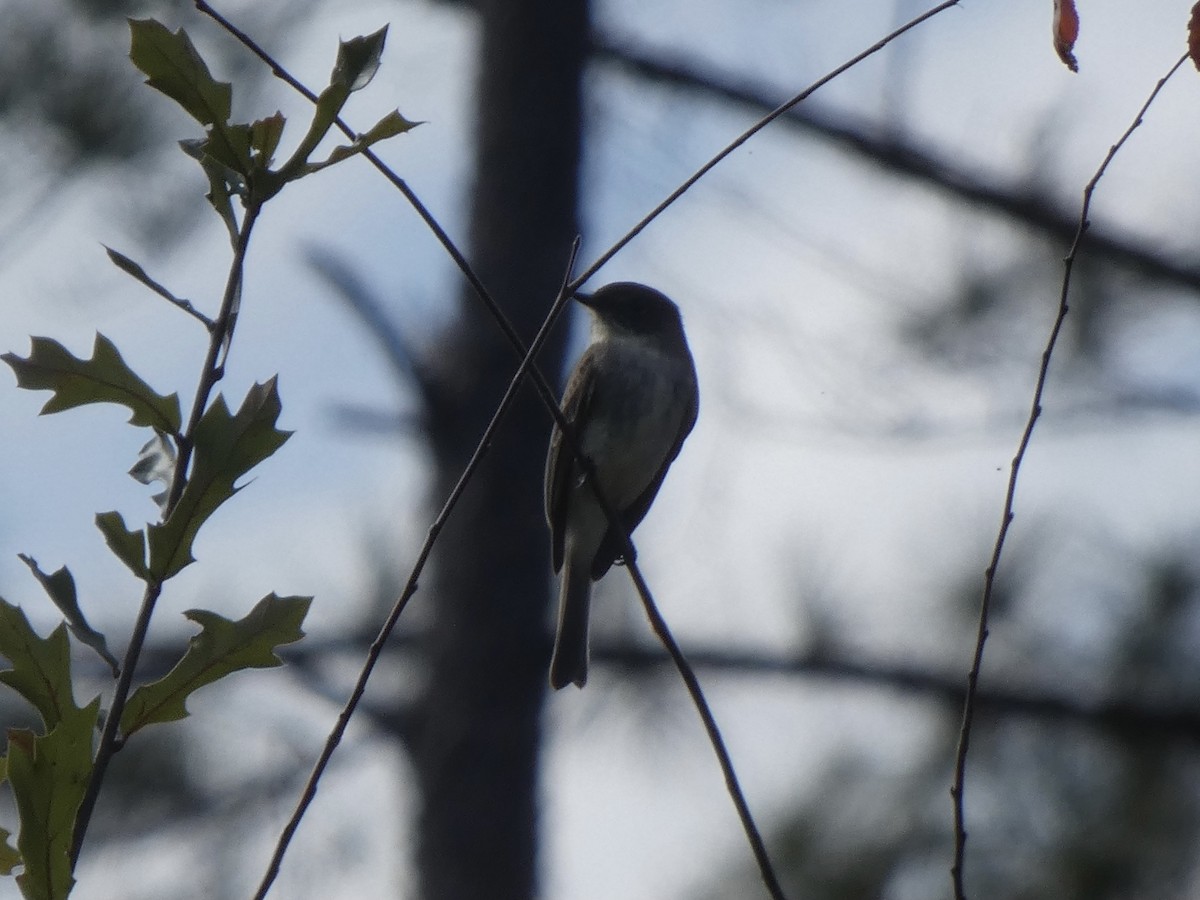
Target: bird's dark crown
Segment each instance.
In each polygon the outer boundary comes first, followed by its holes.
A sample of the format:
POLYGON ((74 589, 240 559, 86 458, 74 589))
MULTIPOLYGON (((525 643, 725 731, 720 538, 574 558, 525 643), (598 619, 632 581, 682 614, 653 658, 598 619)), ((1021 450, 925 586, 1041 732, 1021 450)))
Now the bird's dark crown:
POLYGON ((591 294, 577 294, 576 299, 589 308, 606 323, 622 330, 637 334, 670 335, 682 332, 681 318, 677 305, 659 291, 635 282, 616 282, 604 286, 591 294))

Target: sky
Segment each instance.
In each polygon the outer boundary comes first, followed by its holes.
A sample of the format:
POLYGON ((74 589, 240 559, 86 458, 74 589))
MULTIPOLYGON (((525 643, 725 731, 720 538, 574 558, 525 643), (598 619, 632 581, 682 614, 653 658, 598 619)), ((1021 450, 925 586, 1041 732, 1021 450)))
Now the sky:
MULTIPOLYGON (((1012 454, 1058 294, 1057 279, 1039 284, 1024 331, 1008 337, 1003 380, 916 363, 894 337, 954 284, 964 259, 1000 269, 1023 252, 1011 230, 775 127, 723 163, 602 272, 602 281, 635 278, 658 286, 681 303, 704 394, 700 421, 639 535, 640 562, 683 646, 716 642, 785 652, 800 649, 828 621, 867 658, 967 659, 968 645, 948 651, 937 586, 986 565, 1012 454), (896 438, 914 424, 930 430, 931 440, 896 438)), ((346 402, 394 412, 409 402, 356 323, 304 262, 312 247, 341 254, 367 282, 397 288, 396 314, 417 337, 431 332, 458 291, 452 267, 414 215, 366 164, 349 164, 298 185, 270 205, 251 248, 243 312, 224 389, 235 395, 278 372, 290 441, 205 528, 194 565, 171 586, 160 627, 197 602, 233 616, 269 591, 317 595, 307 631, 336 632, 342 606, 366 585, 364 544, 398 547, 404 561, 424 535, 427 464, 417 438, 345 434, 331 413, 346 402)), ((1010 178, 1037 158, 1055 194, 1072 203, 1153 86, 1184 49, 1185 3, 1084 3, 1078 75, 1064 69, 1049 44, 1050 0, 965 1, 819 93, 815 101, 881 118, 979 172, 1010 178)), ((547 898, 687 898, 723 867, 749 857, 714 761, 679 685, 668 690, 670 728, 662 728, 619 683, 602 673, 584 691, 552 697, 545 791, 547 898)), ((71 185, 0 263, 0 350, 26 353, 28 334, 51 335, 82 355, 100 329, 154 387, 187 396, 204 348, 202 329, 112 268, 102 244, 136 257, 154 277, 202 305, 219 294, 227 247, 217 222, 203 220, 164 252, 145 239, 137 210, 163 202, 197 202, 202 183, 182 154, 153 179, 102 169, 71 185)), ((16 554, 31 553, 47 570, 68 562, 100 625, 122 633, 136 604, 136 585, 105 552, 91 517, 117 507, 132 523, 154 515, 147 491, 124 475, 145 437, 107 408, 36 417, 46 395, 17 391, 1 372, 0 593, 46 628, 55 620, 16 554)), ((346 109, 352 123, 370 123, 393 107, 426 123, 381 150, 453 235, 463 235, 474 27, 454 6, 407 3, 326 4, 278 50, 287 68, 312 87, 327 77, 336 40, 393 23, 381 73, 346 109)), ((1077 546, 1114 537, 1134 549, 1195 528, 1197 424, 1182 418, 1145 419, 1094 430, 1056 423, 1053 376, 1046 414, 1021 477, 1017 529, 1064 510, 1077 546)), ((829 0, 708 3, 681 17, 678 0, 607 0, 596 13, 607 31, 773 85, 786 97, 867 46, 922 7, 910 0, 854 4, 829 0)), ((753 118, 643 85, 600 67, 588 76, 594 139, 586 152, 584 261, 594 257, 753 118)), ((873 733, 876 759, 901 760, 927 738, 883 698, 800 683, 747 684, 716 682, 709 693, 754 807, 767 827, 829 762, 873 733)), ((355 896, 408 878, 390 851, 409 826, 391 812, 412 802, 402 759, 362 729, 330 776, 281 880, 277 896, 304 896, 322 877, 300 860, 329 853, 361 860, 311 896, 355 896), (367 829, 356 812, 364 801, 382 809, 367 829)), ((1188 66, 1169 85, 1096 193, 1092 218, 1182 252, 1194 244, 1198 75, 1188 66)), ((1122 378, 1197 384, 1197 319, 1187 297, 1155 307, 1130 330, 1122 378)), ((283 700, 278 716, 287 738, 258 738, 244 753, 311 755, 337 711, 283 700)), ((194 718, 230 722, 274 698, 271 673, 251 675, 233 710, 198 696, 194 718)), ((600 589, 607 627, 647 635, 626 585, 610 577, 600 589)), ((278 107, 299 120, 304 106, 272 83, 235 103, 256 117, 278 107)), ((107 897, 100 870, 120 871, 121 860, 89 860, 78 897, 107 897)), ((1051 602, 1038 613, 1047 633, 1068 633, 1074 610, 1051 602)), ((205 21, 179 19, 205 48, 222 40, 205 21)), ((191 134, 191 122, 176 115, 163 144, 191 134)), ((1008 657, 1001 628, 988 652, 1008 657)), ((255 881, 256 857, 247 853, 245 883, 255 881)))

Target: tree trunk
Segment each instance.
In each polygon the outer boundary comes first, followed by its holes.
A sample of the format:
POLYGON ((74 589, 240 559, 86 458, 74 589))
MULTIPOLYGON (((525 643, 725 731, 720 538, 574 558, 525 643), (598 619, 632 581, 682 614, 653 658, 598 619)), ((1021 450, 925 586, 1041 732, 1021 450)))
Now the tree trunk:
MULTIPOLYGON (((541 709, 547 686, 549 574, 548 539, 543 521, 541 481, 551 418, 528 387, 509 412, 497 438, 438 543, 426 691, 421 704, 413 757, 422 798, 417 854, 422 900, 526 900, 536 893, 537 777, 541 709)), ((581 79, 588 27, 587 0, 483 0, 476 4, 482 25, 477 110, 477 169, 472 195, 470 260, 526 341, 532 338, 558 288, 577 228, 576 203, 581 124, 581 79)), ((516 367, 516 355, 473 296, 466 296, 458 326, 438 353, 440 374, 430 419, 438 472, 438 497, 444 497, 457 478, 516 367)), ((540 364, 549 373, 561 369, 561 339, 543 353, 540 364)))

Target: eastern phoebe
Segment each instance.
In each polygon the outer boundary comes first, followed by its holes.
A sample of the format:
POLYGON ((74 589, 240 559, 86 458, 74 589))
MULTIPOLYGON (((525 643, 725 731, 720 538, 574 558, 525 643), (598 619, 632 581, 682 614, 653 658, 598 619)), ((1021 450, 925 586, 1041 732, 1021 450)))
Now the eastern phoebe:
MULTIPOLYGON (((572 423, 582 452, 593 466, 603 495, 620 517, 628 534, 644 517, 698 415, 698 390, 696 373, 677 306, 661 292, 634 282, 608 284, 590 295, 577 294, 575 298, 592 312, 591 342, 571 374, 561 403, 564 416, 572 423)), ((545 478, 545 507, 551 534, 553 568, 561 577, 557 633, 550 671, 550 686, 557 690, 572 682, 581 688, 587 680, 590 588, 625 551, 623 536, 611 526, 572 447, 556 424, 551 435, 545 478)))

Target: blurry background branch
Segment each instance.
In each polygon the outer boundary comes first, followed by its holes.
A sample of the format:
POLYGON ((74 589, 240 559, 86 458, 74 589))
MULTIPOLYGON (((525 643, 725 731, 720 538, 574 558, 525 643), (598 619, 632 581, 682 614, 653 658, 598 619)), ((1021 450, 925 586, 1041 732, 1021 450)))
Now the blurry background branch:
MULTIPOLYGON (((786 112, 779 124, 823 140, 898 177, 913 180, 960 201, 1007 218, 1062 244, 1064 253, 1078 226, 1077 200, 1058 200, 1030 181, 992 176, 964 166, 949 152, 921 142, 909 133, 847 109, 837 109, 820 100, 811 100, 786 112)), ((592 39, 592 55, 634 78, 677 89, 762 114, 776 108, 786 92, 670 51, 640 46, 634 41, 598 32, 592 39)), ((1160 244, 1123 232, 1116 226, 1098 220, 1090 227, 1085 254, 1091 258, 1101 257, 1151 279, 1200 290, 1200 259, 1177 259, 1161 252, 1160 244)))
MULTIPOLYGON (((875 691, 895 692, 944 704, 949 711, 960 710, 965 691, 965 679, 957 668, 850 658, 823 653, 803 653, 791 656, 752 650, 735 650, 719 645, 688 642, 686 654, 698 673, 735 678, 823 681, 875 691)), ((1190 704, 1169 704, 1154 695, 1142 698, 1069 695, 1054 685, 1031 683, 1008 687, 1002 674, 984 681, 976 695, 979 709, 997 717, 1022 717, 1083 726, 1118 737, 1167 739, 1190 745, 1200 743, 1200 709, 1190 704)), ((345 686, 329 675, 341 664, 356 661, 374 635, 366 633, 331 639, 314 638, 280 653, 309 690, 334 703, 341 701, 345 686)), ((648 678, 670 680, 673 669, 663 650, 657 645, 598 639, 592 648, 595 663, 635 680, 648 678)), ((377 728, 403 735, 411 724, 411 713, 396 710, 392 697, 389 702, 367 701, 362 708, 377 728)), ((419 660, 427 638, 411 631, 394 636, 387 654, 395 666, 419 660)), ((144 671, 147 678, 161 677, 178 654, 177 648, 149 646, 144 652, 144 671)))

